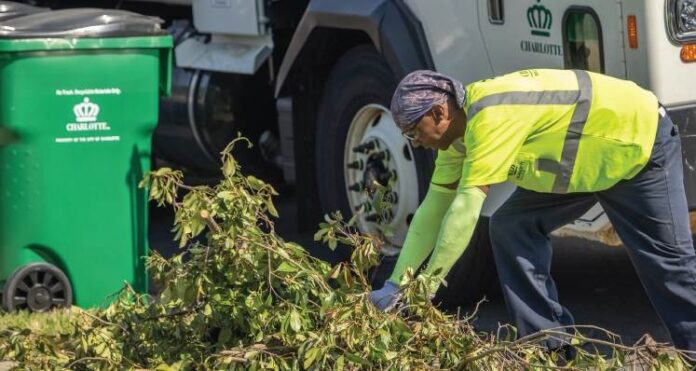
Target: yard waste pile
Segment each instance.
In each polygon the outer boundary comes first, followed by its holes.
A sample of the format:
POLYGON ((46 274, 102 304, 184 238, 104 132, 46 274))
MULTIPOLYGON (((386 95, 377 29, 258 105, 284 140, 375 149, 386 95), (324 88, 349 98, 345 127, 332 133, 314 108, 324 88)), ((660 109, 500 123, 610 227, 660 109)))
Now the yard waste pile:
POLYGON ((547 352, 538 342, 564 333, 560 328, 518 339, 500 338, 494 334, 478 333, 465 317, 440 312, 428 299, 429 278, 409 271, 402 282, 403 303, 390 313, 379 312, 369 302, 368 270, 378 264, 381 241, 372 236, 361 235, 337 214, 327 217, 315 236, 334 249, 338 243, 352 246, 351 261, 332 266, 309 255, 301 246, 282 239, 275 233, 272 218, 278 216, 273 204, 274 189, 259 179, 242 174, 230 151, 239 138, 222 153, 224 179, 215 186, 185 186, 181 172, 165 168, 148 173, 142 184, 149 186, 151 197, 161 206, 171 205, 176 211, 174 230, 182 252, 168 260, 154 252, 148 260, 148 269, 162 291, 152 299, 125 286, 106 309, 83 310, 78 308, 37 314, 21 313, 0 315, 0 360, 17 362, 19 369, 146 369, 169 370, 232 369, 354 370, 359 369, 420 370, 435 369, 510 370, 562 365, 570 369, 620 369, 634 363, 649 369, 672 370, 687 369, 683 355, 661 344, 646 341, 630 346, 572 335, 566 337, 577 349, 577 358, 566 362, 559 353, 547 352), (612 353, 604 357, 586 350, 591 344, 609 345, 612 353))

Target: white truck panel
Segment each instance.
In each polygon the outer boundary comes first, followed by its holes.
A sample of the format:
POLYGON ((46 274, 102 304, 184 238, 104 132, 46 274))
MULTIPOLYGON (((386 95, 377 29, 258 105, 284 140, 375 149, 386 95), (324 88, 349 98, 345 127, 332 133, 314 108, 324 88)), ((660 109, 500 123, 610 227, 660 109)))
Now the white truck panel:
POLYGON ((494 75, 500 75, 523 69, 536 68, 563 68, 563 58, 560 13, 561 4, 555 3, 544 4, 554 15, 549 31, 550 37, 536 36, 532 35, 527 16, 527 10, 529 6, 534 5, 534 1, 504 1, 504 20, 502 24, 492 24, 489 19, 488 4, 489 0, 478 0, 480 29, 493 67, 494 75))
MULTIPOLYGON (((671 106, 693 103, 696 99, 696 63, 685 63, 681 61, 680 56, 681 47, 671 43, 668 37, 665 21, 665 1, 645 1, 645 8, 642 13, 646 16, 646 43, 642 44, 639 38, 639 47, 645 47, 649 50, 647 63, 649 71, 649 87, 664 105, 671 106)), ((642 25, 638 24, 639 30, 642 25)))
POLYGON ((194 26, 200 31, 207 33, 215 33, 232 35, 260 36, 265 34, 265 28, 260 21, 264 16, 262 11, 263 7, 258 0, 194 0, 193 5, 194 26))
POLYGON ((599 19, 603 39, 604 73, 621 78, 626 76, 624 55, 622 51, 623 37, 620 3, 616 0, 585 0, 580 4, 569 1, 508 1, 504 3, 504 22, 500 24, 490 23, 487 5, 489 0, 478 0, 479 20, 482 32, 495 74, 499 75, 522 69, 535 68, 564 68, 563 41, 563 19, 567 10, 574 6, 592 9, 599 19), (529 24, 528 11, 534 5, 542 6, 548 10, 551 24, 549 28, 542 30, 548 33, 547 37, 533 34, 534 28, 529 24))
MULTIPOLYGON (((437 71, 457 78, 464 84, 493 76, 493 72, 483 40, 478 21, 477 0, 443 0, 439 2, 437 7, 433 8, 431 0, 406 0, 413 13, 418 17, 423 27, 437 71)), ((482 210, 483 216, 489 216, 509 197, 515 186, 509 183, 494 187, 489 193, 482 210)))
POLYGON ((623 34, 624 42, 623 41, 626 64, 627 73, 626 78, 632 80, 643 88, 650 89, 649 68, 648 62, 647 25, 645 12, 646 6, 643 0, 638 1, 624 1, 622 4, 622 12, 623 16, 622 21, 624 30, 623 34), (636 16, 638 49, 630 49, 629 44, 627 29, 627 17, 630 15, 636 16))
POLYGON ((481 36, 477 19, 478 15, 476 0, 440 0, 435 7, 432 0, 405 0, 407 4, 418 18, 422 24, 434 63, 437 71, 460 79, 464 84, 492 76, 493 71, 481 36))
POLYGON ((586 0, 582 6, 592 8, 596 13, 600 20, 602 35, 602 45, 604 53, 604 58, 605 74, 620 78, 626 78, 626 68, 623 36, 625 32, 624 22, 622 22, 621 5, 619 0, 608 1, 606 0, 586 0))

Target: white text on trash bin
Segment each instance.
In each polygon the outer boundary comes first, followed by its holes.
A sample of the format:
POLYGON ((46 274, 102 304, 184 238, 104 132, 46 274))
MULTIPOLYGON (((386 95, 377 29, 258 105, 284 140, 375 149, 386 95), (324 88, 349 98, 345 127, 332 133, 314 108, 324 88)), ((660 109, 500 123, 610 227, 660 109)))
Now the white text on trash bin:
POLYGON ((91 88, 89 89, 55 89, 55 95, 59 96, 82 95, 121 95, 121 88, 91 88))
POLYGON ((75 115, 77 122, 93 122, 97 120, 97 115, 99 114, 100 108, 97 104, 90 102, 89 98, 85 97, 82 103, 78 103, 73 107, 73 111, 75 115))
MULTIPOLYGON (((89 97, 84 97, 82 101, 72 106, 72 111, 76 122, 66 123, 65 128, 67 132, 83 132, 106 131, 110 131, 111 129, 107 122, 101 122, 97 121, 101 110, 99 105, 91 101, 89 97)), ((120 136, 114 135, 107 136, 70 137, 63 137, 55 138, 55 143, 84 143, 107 142, 117 142, 121 140, 120 136)))
POLYGON ((59 138, 55 138, 55 143, 83 143, 106 142, 115 142, 120 141, 120 136, 104 136, 100 137, 73 137, 59 138))

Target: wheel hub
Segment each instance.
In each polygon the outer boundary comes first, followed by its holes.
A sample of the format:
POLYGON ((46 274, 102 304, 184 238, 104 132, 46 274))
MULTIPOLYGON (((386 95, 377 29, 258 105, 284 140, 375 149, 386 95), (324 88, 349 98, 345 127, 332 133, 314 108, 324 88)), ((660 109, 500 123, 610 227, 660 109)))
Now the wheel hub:
POLYGON ((346 165, 344 172, 349 205, 353 211, 361 214, 357 221, 360 231, 380 234, 390 246, 400 247, 405 237, 411 217, 418 205, 418 180, 412 150, 409 143, 402 137, 392 118, 388 109, 379 105, 369 105, 358 111, 348 132, 344 158, 346 165))
POLYGON ((384 163, 383 157, 388 156, 389 150, 384 151, 376 154, 371 154, 367 161, 367 164, 364 171, 363 184, 369 195, 373 197, 375 193, 379 188, 389 186, 389 180, 393 173, 384 163))
POLYGON ((52 298, 50 292, 46 287, 42 286, 35 286, 30 289, 27 296, 27 302, 30 308, 35 311, 41 311, 49 309, 51 305, 52 298))

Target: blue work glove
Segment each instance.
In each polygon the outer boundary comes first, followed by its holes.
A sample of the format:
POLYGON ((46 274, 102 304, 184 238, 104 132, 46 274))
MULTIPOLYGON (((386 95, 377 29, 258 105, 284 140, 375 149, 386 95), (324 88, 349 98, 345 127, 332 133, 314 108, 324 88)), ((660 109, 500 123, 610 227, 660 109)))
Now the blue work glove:
POLYGON ((399 291, 399 285, 389 280, 387 280, 382 288, 371 293, 370 294, 369 298, 373 305, 378 309, 382 311, 387 311, 393 308, 398 302, 401 297, 401 293, 399 291))

